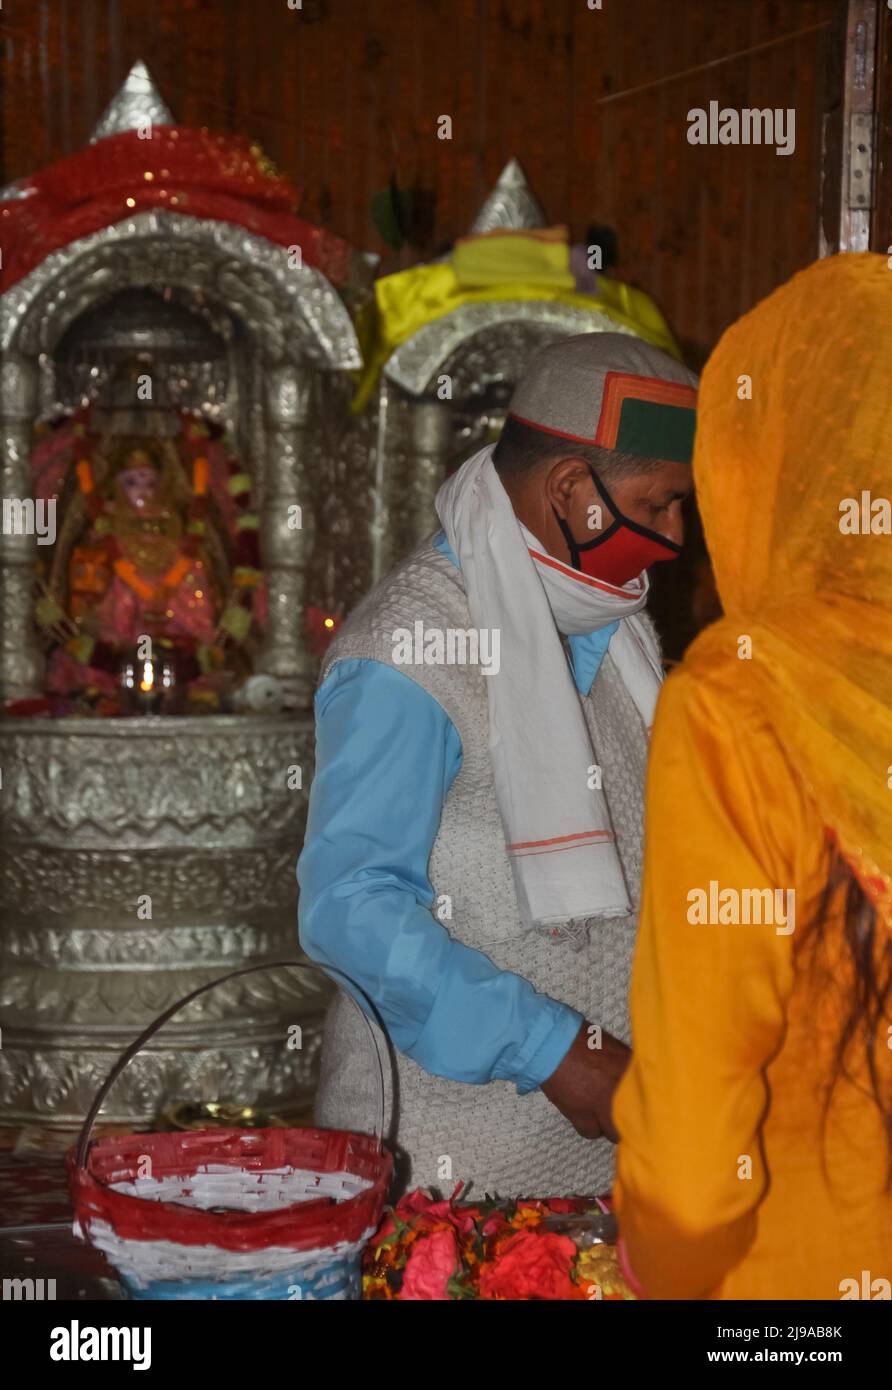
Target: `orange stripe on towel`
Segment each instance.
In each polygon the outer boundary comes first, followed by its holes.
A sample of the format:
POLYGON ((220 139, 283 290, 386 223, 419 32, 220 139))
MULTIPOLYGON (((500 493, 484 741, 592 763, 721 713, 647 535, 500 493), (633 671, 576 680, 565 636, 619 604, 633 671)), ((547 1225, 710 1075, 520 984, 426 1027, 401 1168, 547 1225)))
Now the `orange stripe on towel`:
POLYGON ((613 839, 613 833, 608 830, 593 830, 586 832, 578 832, 557 837, 535 841, 509 843, 506 848, 510 851, 557 845, 571 841, 578 841, 595 838, 602 839, 613 839))
MULTIPOLYGON (((514 858, 528 857, 540 855, 551 854, 590 847, 590 842, 578 842, 573 844, 556 846, 548 848, 536 849, 527 850, 513 855, 514 858)), ((614 839, 611 835, 610 840, 614 839)))
MULTIPOLYGON (((577 582, 612 594, 626 599, 637 596, 626 589, 617 587, 584 574, 564 564, 553 557, 528 547, 528 552, 533 559, 566 575, 577 582)), ((643 586, 639 586, 639 593, 644 592, 643 586)))
MULTIPOLYGON (((549 849, 525 849, 518 855, 513 856, 514 859, 524 859, 535 858, 536 855, 565 855, 569 849, 590 849, 590 842, 587 840, 574 845, 554 845, 549 849)), ((603 840, 598 842, 603 845, 603 840)))

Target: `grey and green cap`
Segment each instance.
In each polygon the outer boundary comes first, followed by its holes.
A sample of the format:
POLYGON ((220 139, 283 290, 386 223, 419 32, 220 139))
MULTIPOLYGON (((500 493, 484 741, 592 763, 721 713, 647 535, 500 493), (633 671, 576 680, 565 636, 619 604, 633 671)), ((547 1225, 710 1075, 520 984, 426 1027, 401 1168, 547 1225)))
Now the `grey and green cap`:
POLYGON ((697 376, 671 356, 631 335, 597 331, 558 340, 534 354, 509 403, 509 417, 547 433, 645 458, 691 462, 694 436, 697 376))

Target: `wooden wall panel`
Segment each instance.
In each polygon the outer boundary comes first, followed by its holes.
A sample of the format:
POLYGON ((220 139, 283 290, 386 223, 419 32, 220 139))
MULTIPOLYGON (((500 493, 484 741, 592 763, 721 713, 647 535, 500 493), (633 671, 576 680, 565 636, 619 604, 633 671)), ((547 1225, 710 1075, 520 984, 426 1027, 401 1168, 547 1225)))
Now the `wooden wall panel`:
POLYGON ((699 365, 725 326, 816 254, 818 171, 826 37, 839 0, 605 0, 599 12, 580 0, 304 0, 301 11, 277 0, 6 0, 0 12, 2 75, 0 155, 4 180, 18 177, 80 146, 134 59, 144 57, 179 120, 251 134, 305 193, 304 213, 364 247, 383 253, 389 269, 430 254, 464 231, 508 156, 518 155, 551 221, 568 222, 577 237, 594 221, 613 224, 621 241, 619 275, 649 290, 659 300, 694 365, 699 365), (686 139, 688 109, 711 101, 734 106, 796 106, 796 153, 785 159, 768 147, 690 147, 686 139), (393 172, 428 199, 432 211, 417 244, 396 257, 383 246, 369 218, 369 200, 393 172), (453 116, 453 141, 436 140, 437 117, 453 116))

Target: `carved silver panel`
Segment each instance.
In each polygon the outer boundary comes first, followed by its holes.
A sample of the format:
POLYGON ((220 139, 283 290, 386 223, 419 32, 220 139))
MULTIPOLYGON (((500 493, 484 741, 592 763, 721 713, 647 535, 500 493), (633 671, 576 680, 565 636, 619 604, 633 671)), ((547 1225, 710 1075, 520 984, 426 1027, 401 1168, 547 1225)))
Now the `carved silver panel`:
MULTIPOLYGON (((521 351, 530 344, 523 330, 536 331, 543 342, 560 336, 600 331, 634 333, 596 309, 584 309, 547 300, 503 300, 464 305, 426 325, 394 351, 384 369, 387 378, 412 395, 421 395, 436 385, 435 378, 445 372, 447 359, 460 351, 467 352, 471 341, 497 325, 516 325, 517 348, 521 351)), ((501 353, 511 341, 510 333, 500 339, 500 352, 488 351, 486 341, 481 342, 475 355, 476 365, 487 374, 481 386, 497 381, 514 381, 513 366, 504 362, 501 353)))
MULTIPOLYGON (((279 716, 0 722, 3 795, 0 799, 0 1007, 4 1029, 0 1063, 0 1102, 3 1124, 37 1123, 67 1127, 81 1117, 116 1055, 154 1016, 203 983, 243 964, 298 957, 295 866, 303 835, 313 750, 312 721, 279 716)), ((232 1099, 286 1111, 306 1105, 313 1088, 321 1017, 330 989, 322 977, 282 971, 249 975, 205 994, 161 1031, 115 1086, 104 1120, 137 1125, 151 1122, 170 1099, 232 1099), (301 1028, 301 1047, 294 1051, 294 1024, 301 1028)))
MULTIPOLYGON (((99 1123, 136 1127, 152 1124, 159 1115, 159 1098, 211 1101, 224 1097, 254 1097, 257 1105, 288 1118, 305 1110, 315 1086, 321 1035, 319 1024, 305 1026, 300 1050, 290 1050, 281 1039, 259 1039, 248 1046, 226 1042, 212 1046, 163 1048, 160 1042, 135 1056, 111 1091, 99 1123)), ((78 1127, 122 1047, 89 1046, 62 1043, 37 1049, 3 1051, 0 1055, 0 1105, 5 1126, 35 1126, 66 1131, 78 1127)))
MULTIPOLYGON (((43 678, 44 663, 31 617, 32 613, 36 540, 34 536, 0 528, 0 701, 27 696, 39 688, 43 678)), ((37 372, 33 361, 13 354, 0 355, 0 499, 27 498, 31 493, 29 462, 32 423, 37 397, 37 372)))
POLYGON ((353 327, 342 301, 326 277, 311 266, 290 267, 288 249, 233 224, 155 210, 133 215, 55 251, 0 298, 0 350, 16 350, 29 355, 51 350, 71 323, 102 296, 126 287, 183 285, 221 303, 243 323, 268 363, 306 361, 328 370, 358 368, 360 356, 353 327))

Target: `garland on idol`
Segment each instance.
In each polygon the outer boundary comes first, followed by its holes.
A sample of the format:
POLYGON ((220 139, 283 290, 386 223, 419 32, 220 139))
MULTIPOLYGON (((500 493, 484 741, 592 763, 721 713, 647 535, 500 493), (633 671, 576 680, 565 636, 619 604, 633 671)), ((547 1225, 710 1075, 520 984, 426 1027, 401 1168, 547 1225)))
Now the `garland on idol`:
MULTIPOLYGON (((210 432, 206 423, 181 411, 183 449, 191 468, 191 496, 186 532, 181 553, 156 585, 140 576, 112 532, 102 496, 96 489, 89 441, 84 423, 79 421, 75 426, 77 460, 74 471, 97 537, 101 539, 112 570, 146 602, 163 602, 183 580, 206 534, 211 470, 206 450, 210 432)), ((250 477, 234 456, 227 456, 227 490, 236 508, 232 581, 221 612, 213 645, 198 644, 197 655, 201 669, 208 670, 213 667, 212 651, 217 642, 232 641, 236 646, 244 643, 250 632, 254 615, 254 599, 262 580, 259 550, 259 518, 252 501, 250 477)))

